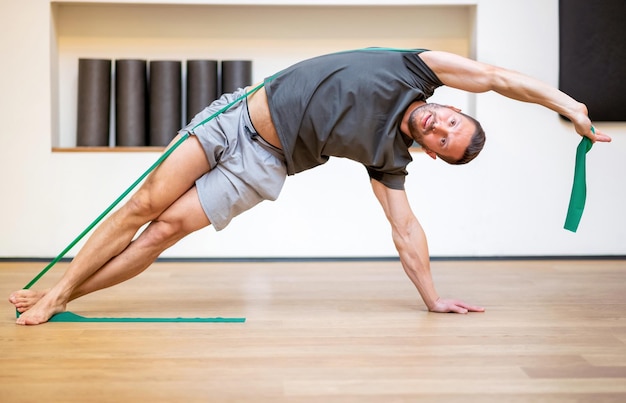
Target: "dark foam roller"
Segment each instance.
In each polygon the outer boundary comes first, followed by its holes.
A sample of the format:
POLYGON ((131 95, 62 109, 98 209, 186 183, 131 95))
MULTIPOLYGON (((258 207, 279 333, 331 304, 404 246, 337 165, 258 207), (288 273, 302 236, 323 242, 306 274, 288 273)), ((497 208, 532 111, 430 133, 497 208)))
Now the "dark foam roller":
POLYGON ((182 125, 182 105, 181 92, 182 82, 180 61, 150 61, 149 86, 149 142, 151 146, 166 146, 174 137, 182 125))
POLYGON ((231 60, 227 61, 222 61, 222 93, 232 93, 238 89, 252 84, 252 61, 248 60, 231 60))
POLYGON ((188 122, 200 111, 217 99, 218 95, 218 62, 215 60, 187 60, 187 79, 186 84, 187 94, 186 99, 187 103, 186 116, 186 122, 188 122))
POLYGON ((145 146, 147 142, 147 66, 146 60, 138 60, 123 59, 115 61, 115 78, 116 146, 131 147, 145 146))
POLYGON ((103 59, 84 59, 80 58, 78 66, 78 93, 77 116, 77 146, 85 146, 96 147, 109 145, 111 72, 111 60, 103 59))

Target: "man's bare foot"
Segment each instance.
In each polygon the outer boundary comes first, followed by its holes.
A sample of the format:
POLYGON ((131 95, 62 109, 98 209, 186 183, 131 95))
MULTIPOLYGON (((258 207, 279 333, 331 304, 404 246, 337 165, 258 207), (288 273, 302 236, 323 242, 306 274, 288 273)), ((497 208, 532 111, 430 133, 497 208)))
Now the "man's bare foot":
POLYGON ((9 296, 9 302, 13 304, 18 312, 21 313, 25 312, 38 302, 49 290, 39 290, 23 289, 14 292, 9 296))
POLYGON ((54 314, 65 311, 66 302, 61 302, 61 299, 54 296, 50 291, 42 297, 29 309, 17 318, 16 323, 20 325, 35 325, 47 322, 54 314))

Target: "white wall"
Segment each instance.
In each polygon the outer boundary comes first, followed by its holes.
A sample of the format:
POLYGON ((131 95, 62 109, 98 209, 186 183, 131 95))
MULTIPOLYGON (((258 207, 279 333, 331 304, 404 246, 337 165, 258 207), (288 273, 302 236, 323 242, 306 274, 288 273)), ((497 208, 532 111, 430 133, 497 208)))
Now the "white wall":
MULTIPOLYGON (((626 124, 596 124, 615 139, 611 145, 597 144, 588 155, 588 197, 586 210, 576 235, 562 229, 571 186, 574 152, 579 139, 570 127, 552 112, 536 106, 518 103, 493 94, 479 94, 472 108, 488 133, 488 143, 479 160, 465 167, 451 167, 417 153, 411 166, 406 188, 415 211, 428 233, 431 253, 436 256, 577 255, 626 255, 626 189, 622 176, 626 169, 626 124)), ((65 88, 54 89, 58 78, 51 66, 56 66, 49 0, 3 0, 0 4, 1 99, 0 197, 0 257, 47 257, 56 255, 159 156, 153 153, 51 153, 53 132, 64 118, 54 111, 67 111, 69 99, 59 99, 65 88)), ((192 235, 164 254, 171 257, 324 256, 395 256, 388 226, 371 192, 363 167, 336 158, 325 166, 289 178, 279 201, 264 204, 234 220, 230 227, 218 233, 209 228, 192 235)), ((476 58, 518 70, 556 85, 558 77, 558 0, 476 0, 476 58)), ((449 94, 456 104, 471 99, 449 94)), ((447 99, 445 90, 436 100, 447 99)), ((73 41, 58 46, 75 46, 73 41)))

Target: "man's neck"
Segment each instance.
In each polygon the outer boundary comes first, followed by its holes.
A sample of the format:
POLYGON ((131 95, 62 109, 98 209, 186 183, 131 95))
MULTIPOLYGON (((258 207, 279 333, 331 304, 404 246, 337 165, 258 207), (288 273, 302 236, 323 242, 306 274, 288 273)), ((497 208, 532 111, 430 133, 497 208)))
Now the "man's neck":
POLYGON ((426 101, 415 101, 408 106, 404 114, 401 122, 400 127, 401 132, 410 138, 412 138, 409 128, 409 119, 412 112, 417 108, 426 104, 426 101))

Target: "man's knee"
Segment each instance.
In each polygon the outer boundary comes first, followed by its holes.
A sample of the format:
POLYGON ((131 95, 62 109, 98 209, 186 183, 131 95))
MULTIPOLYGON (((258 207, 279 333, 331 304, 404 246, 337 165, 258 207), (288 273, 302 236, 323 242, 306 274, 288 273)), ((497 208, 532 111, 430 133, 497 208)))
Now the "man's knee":
POLYGON ((146 229, 142 237, 144 242, 149 246, 169 246, 175 243, 186 235, 183 223, 176 221, 172 222, 155 220, 146 229))
POLYGON ((148 192, 139 191, 129 199, 125 206, 124 211, 127 219, 132 219, 136 218, 144 223, 156 218, 162 212, 152 202, 148 192))

